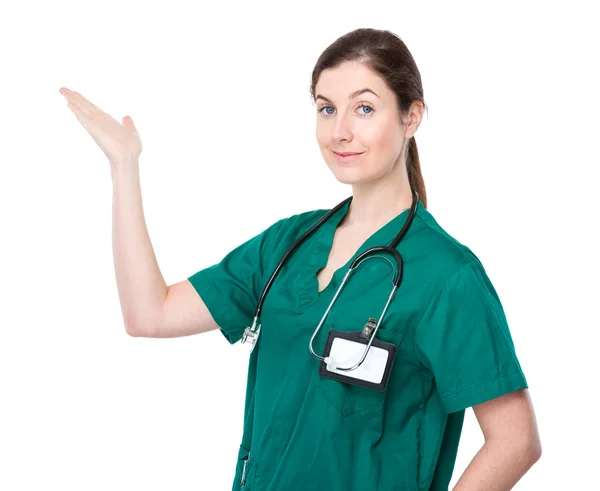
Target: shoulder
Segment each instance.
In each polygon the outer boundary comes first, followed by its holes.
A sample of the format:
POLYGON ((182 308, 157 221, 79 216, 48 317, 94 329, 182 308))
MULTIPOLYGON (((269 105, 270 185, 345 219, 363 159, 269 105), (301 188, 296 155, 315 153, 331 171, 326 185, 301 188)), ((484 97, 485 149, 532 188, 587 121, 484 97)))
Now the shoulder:
POLYGON ((436 282, 444 281, 468 264, 482 268, 481 261, 471 248, 461 241, 438 222, 433 213, 420 205, 414 220, 419 224, 412 235, 413 244, 419 256, 427 265, 425 269, 435 277, 436 282))
POLYGON ((289 244, 299 237, 322 218, 329 210, 325 209, 311 210, 305 211, 291 215, 285 216, 279 219, 260 234, 264 240, 267 247, 265 252, 271 253, 276 249, 284 244, 289 244))
POLYGON ((329 211, 328 209, 317 209, 297 213, 280 219, 269 228, 270 232, 270 235, 274 236, 274 240, 278 242, 286 238, 297 236, 299 236, 311 227, 329 211))

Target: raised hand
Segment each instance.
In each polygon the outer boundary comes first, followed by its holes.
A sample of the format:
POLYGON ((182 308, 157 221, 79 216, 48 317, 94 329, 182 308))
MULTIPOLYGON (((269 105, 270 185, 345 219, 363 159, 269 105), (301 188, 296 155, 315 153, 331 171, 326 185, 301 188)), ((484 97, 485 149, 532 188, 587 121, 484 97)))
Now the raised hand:
POLYGON ((77 118, 105 154, 112 165, 121 165, 128 162, 137 161, 142 150, 141 138, 130 116, 125 116, 120 123, 112 117, 100 109, 80 94, 61 86, 59 91, 66 99, 69 107, 77 118))

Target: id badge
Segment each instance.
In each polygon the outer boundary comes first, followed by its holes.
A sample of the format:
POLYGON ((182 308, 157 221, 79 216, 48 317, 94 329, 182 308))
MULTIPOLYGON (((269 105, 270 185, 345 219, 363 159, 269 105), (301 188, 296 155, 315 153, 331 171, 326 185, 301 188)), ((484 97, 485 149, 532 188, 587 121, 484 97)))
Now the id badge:
MULTIPOLYGON (((381 391, 385 390, 391 372, 396 351, 396 345, 382 341, 375 337, 372 342, 368 353, 360 366, 353 370, 340 370, 329 367, 322 359, 319 368, 319 373, 322 377, 329 378, 343 382, 381 391)), ((330 329, 322 357, 333 357, 338 367, 351 367, 360 361, 369 341, 361 336, 361 331, 351 332, 330 329)))

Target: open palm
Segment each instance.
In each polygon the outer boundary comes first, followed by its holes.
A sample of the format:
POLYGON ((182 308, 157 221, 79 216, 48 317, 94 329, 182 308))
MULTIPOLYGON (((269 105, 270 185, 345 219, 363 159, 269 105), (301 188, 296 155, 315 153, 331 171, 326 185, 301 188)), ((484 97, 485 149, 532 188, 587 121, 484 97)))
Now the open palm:
POLYGON ((100 109, 80 94, 61 86, 60 92, 66 99, 69 107, 80 122, 105 154, 112 164, 139 159, 142 149, 141 138, 130 116, 125 116, 121 123, 100 109))

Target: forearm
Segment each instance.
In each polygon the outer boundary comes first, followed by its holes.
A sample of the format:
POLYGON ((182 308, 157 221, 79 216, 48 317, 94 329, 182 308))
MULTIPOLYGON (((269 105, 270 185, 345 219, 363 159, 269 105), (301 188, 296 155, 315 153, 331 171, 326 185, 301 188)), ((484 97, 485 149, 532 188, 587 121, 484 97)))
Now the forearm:
POLYGON ((113 227, 112 231, 113 255, 117 287, 125 326, 130 334, 142 334, 155 324, 167 293, 167 287, 158 265, 147 229, 143 209, 139 173, 139 165, 137 161, 122 165, 111 165, 111 173, 113 184, 113 227))
POLYGON ((537 451, 528 444, 514 444, 503 441, 486 441, 470 463, 452 491, 510 491, 519 480, 539 458, 537 451))

